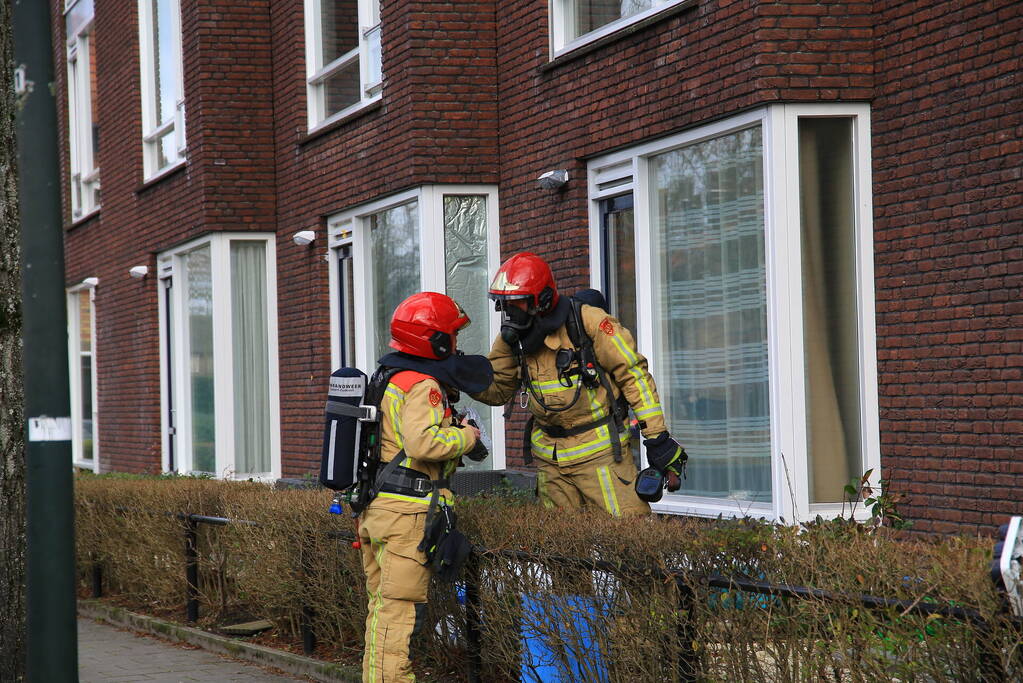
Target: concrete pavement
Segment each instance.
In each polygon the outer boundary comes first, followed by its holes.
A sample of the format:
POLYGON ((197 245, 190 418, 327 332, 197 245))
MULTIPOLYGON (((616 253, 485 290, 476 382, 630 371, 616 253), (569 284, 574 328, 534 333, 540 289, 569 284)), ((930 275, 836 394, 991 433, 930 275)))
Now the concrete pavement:
POLYGON ((186 644, 171 644, 153 637, 143 636, 80 615, 78 621, 79 683, 123 683, 139 681, 149 683, 177 683, 197 681, 212 681, 223 682, 252 681, 272 683, 289 683, 309 680, 274 674, 258 666, 229 659, 186 644))

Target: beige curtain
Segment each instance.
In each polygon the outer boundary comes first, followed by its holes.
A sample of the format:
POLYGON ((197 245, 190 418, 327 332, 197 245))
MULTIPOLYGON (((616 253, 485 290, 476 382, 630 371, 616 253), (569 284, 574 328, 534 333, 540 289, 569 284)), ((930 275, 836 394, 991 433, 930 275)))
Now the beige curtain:
POLYGON ((822 119, 800 119, 799 140, 804 355, 806 386, 806 408, 811 504, 842 501, 844 484, 859 473, 860 461, 859 416, 859 388, 856 343, 855 260, 852 191, 851 124, 849 119, 822 119))

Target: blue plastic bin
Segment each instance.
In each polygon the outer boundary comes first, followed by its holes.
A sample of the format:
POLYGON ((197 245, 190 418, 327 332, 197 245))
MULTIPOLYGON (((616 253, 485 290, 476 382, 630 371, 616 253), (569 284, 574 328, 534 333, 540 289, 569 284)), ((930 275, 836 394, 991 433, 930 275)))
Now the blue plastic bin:
POLYGON ((600 645, 608 616, 603 601, 598 598, 582 596, 557 596, 545 594, 522 594, 522 617, 520 628, 522 646, 520 680, 526 683, 576 683, 580 681, 591 683, 607 683, 609 679, 600 645), (559 634, 552 643, 549 634, 559 634))

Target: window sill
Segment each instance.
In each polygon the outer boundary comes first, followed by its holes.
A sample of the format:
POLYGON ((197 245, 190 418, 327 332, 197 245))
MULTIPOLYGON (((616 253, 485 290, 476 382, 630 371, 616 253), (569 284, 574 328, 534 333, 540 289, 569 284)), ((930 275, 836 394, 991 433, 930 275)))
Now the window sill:
POLYGON ((688 0, 666 8, 661 11, 632 23, 626 25, 608 34, 597 37, 574 48, 564 49, 549 62, 539 67, 539 71, 543 73, 554 70, 565 64, 610 45, 662 21, 680 14, 698 6, 700 0, 688 0))
POLYGON ((73 230, 91 222, 100 215, 101 207, 97 207, 88 213, 78 218, 72 220, 66 228, 68 231, 73 230))
POLYGON ((371 100, 367 100, 364 104, 358 105, 358 108, 352 110, 347 114, 339 118, 320 125, 300 137, 297 144, 301 147, 319 138, 329 134, 359 119, 379 110, 382 106, 382 98, 378 98, 371 100))
POLYGON ((134 193, 137 195, 142 193, 154 186, 157 185, 171 177, 176 175, 187 167, 187 157, 182 159, 174 165, 168 167, 151 177, 147 179, 141 184, 135 188, 134 193))

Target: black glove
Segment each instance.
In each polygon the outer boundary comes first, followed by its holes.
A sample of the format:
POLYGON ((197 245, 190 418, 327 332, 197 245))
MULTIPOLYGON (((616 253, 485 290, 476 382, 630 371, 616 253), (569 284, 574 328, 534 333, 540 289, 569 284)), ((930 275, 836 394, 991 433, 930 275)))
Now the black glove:
POLYGON ((475 462, 481 462, 488 456, 488 451, 481 439, 478 439, 472 449, 471 449, 462 455, 475 462))
POLYGON ((668 478, 668 491, 678 490, 681 485, 680 477, 684 478, 688 456, 683 448, 667 432, 663 432, 656 437, 645 439, 643 443, 647 450, 647 458, 650 465, 668 478))

